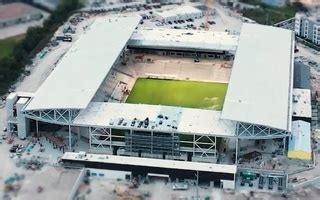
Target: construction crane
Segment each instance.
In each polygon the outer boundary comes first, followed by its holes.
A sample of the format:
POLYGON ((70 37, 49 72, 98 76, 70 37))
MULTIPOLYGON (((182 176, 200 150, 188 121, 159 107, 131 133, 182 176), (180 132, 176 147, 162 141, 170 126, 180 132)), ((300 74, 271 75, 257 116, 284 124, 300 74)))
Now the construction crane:
POLYGON ((206 0, 205 6, 207 7, 208 10, 207 9, 205 16, 205 24, 204 24, 206 32, 208 29, 209 31, 209 17, 211 14, 212 13, 208 11, 210 9, 213 9, 214 0, 206 0))

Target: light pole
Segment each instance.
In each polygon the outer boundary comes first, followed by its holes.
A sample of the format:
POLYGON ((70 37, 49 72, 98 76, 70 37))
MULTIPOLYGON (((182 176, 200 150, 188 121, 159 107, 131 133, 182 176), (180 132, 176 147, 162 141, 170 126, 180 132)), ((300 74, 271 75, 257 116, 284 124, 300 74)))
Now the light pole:
POLYGON ((196 177, 196 200, 200 199, 199 198, 198 186, 199 180, 199 171, 196 171, 195 175, 196 177))

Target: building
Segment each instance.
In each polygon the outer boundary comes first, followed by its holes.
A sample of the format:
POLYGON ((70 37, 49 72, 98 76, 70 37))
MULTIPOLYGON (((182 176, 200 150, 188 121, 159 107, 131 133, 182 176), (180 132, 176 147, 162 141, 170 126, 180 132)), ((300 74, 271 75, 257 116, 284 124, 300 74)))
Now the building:
POLYGON ((151 29, 149 28, 142 28, 134 31, 128 43, 128 48, 133 52, 142 53, 144 52, 149 53, 153 52, 159 55, 168 55, 188 57, 197 57, 206 58, 222 56, 234 56, 235 54, 239 38, 239 36, 230 34, 226 32, 207 31, 174 29, 156 28, 151 29))
POLYGON ((177 7, 177 8, 171 10, 161 11, 155 11, 154 14, 155 18, 162 22, 166 23, 170 21, 171 22, 178 20, 195 19, 197 19, 203 17, 204 13, 200 10, 194 7, 186 5, 186 6, 177 7))
POLYGON ((236 166, 232 165, 224 165, 208 163, 192 162, 187 165, 180 161, 170 160, 163 160, 146 158, 142 158, 122 156, 115 156, 109 155, 103 158, 101 155, 91 154, 87 154, 84 156, 82 156, 78 153, 66 152, 62 158, 62 161, 72 164, 76 164, 81 165, 87 168, 101 168, 109 170, 124 171, 128 171, 132 172, 132 176, 136 177, 139 175, 146 176, 149 174, 168 175, 169 179, 175 180, 176 179, 187 179, 192 180, 195 176, 195 171, 199 172, 199 182, 209 182, 213 180, 218 180, 222 182, 227 182, 229 181, 233 183, 233 187, 230 188, 234 190, 235 184, 236 166))
POLYGON ((43 17, 42 12, 38 9, 23 3, 12 3, 8 4, 0 5, 0 28, 3 28, 19 24, 41 19, 43 17))
POLYGON ((297 120, 302 120, 311 123, 311 116, 312 118, 311 109, 311 93, 310 89, 306 89, 294 88, 293 91, 293 114, 292 116, 294 121, 297 120))
POLYGON ((302 120, 310 123, 312 118, 311 107, 312 96, 311 92, 310 73, 310 67, 304 64, 299 62, 295 62, 294 65, 294 80, 293 87, 294 85, 293 96, 293 120, 302 120))
POLYGON ((297 35, 308 40, 317 45, 320 45, 320 15, 314 12, 312 13, 306 13, 308 14, 300 13, 296 13, 295 18, 295 31, 296 35, 297 35))
POLYGON ((299 120, 293 122, 292 133, 292 134, 289 138, 288 152, 288 156, 289 158, 305 160, 311 160, 312 156, 311 144, 310 135, 311 130, 309 122, 299 120))
MULTIPOLYGON (((287 149, 286 143, 292 132, 293 70, 294 33, 291 31, 273 27, 254 24, 243 24, 240 36, 234 36, 224 33, 196 31, 155 29, 148 30, 136 28, 142 18, 135 16, 133 17, 116 17, 98 18, 73 45, 59 62, 54 70, 38 90, 34 94, 16 93, 9 95, 6 102, 8 127, 8 131, 15 133, 21 138, 29 137, 33 134, 42 134, 48 127, 52 128, 45 134, 53 137, 58 134, 55 129, 65 129, 62 136, 69 151, 75 149, 74 138, 83 139, 88 147, 85 154, 67 152, 61 159, 65 162, 91 168, 118 169, 125 171, 132 171, 133 175, 144 175, 148 173, 164 174, 172 178, 189 179, 198 170, 200 174, 200 181, 213 183, 219 187, 224 186, 234 188, 239 164, 239 158, 249 154, 241 149, 245 142, 262 140, 271 142, 276 141, 281 143, 284 156, 287 149), (211 57, 207 55, 231 54, 232 66, 227 69, 232 70, 222 110, 216 110, 159 105, 121 103, 106 99, 107 94, 113 94, 124 79, 115 80, 115 71, 120 71, 126 79, 135 80, 135 73, 129 74, 120 67, 126 58, 144 56, 134 52, 143 50, 145 54, 157 54, 161 56, 168 56, 162 52, 175 53, 171 56, 193 56, 199 53, 209 63, 216 59, 220 62, 226 62, 224 56, 211 57), (112 85, 110 92, 106 85, 112 85), (279 45, 274 49, 274 42, 279 45), (207 44, 202 38, 206 37, 207 44), (225 155, 225 160, 221 155, 225 155)), ((263 172, 264 176, 278 176, 282 180, 286 172, 272 171, 263 172)), ((161 74, 153 78, 175 79, 173 74, 161 74)), ((254 150, 257 159, 263 158, 264 154, 261 150, 254 150)), ((188 64, 198 66, 195 61, 188 64)), ((145 72, 144 77, 151 76, 145 72)))

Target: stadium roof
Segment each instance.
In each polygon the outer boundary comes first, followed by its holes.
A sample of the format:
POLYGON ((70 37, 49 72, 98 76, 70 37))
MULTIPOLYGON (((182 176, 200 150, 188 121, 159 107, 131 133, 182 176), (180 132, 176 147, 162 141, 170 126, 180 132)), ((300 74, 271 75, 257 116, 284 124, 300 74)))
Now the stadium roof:
POLYGON ((100 18, 97 19, 80 37, 73 45, 58 64, 55 69, 38 90, 26 110, 57 109, 85 109, 110 70, 116 61, 119 55, 129 39, 133 31, 141 19, 138 15, 134 17, 100 18))
POLYGON ((292 134, 289 138, 288 151, 300 151, 311 152, 311 146, 310 133, 311 129, 310 127, 310 123, 300 120, 296 121, 293 121, 292 124, 292 134))
POLYGON ((210 163, 190 162, 189 161, 187 165, 184 161, 167 160, 159 159, 145 158, 135 157, 119 156, 92 154, 86 154, 86 157, 79 157, 79 153, 69 152, 65 152, 61 159, 64 160, 85 161, 88 162, 98 162, 115 164, 132 165, 136 166, 155 167, 165 168, 172 169, 189 170, 196 171, 210 172, 229 173, 235 174, 237 170, 237 166, 235 165, 216 164, 210 163))
POLYGON ((110 127, 121 129, 151 130, 163 132, 175 132, 189 134, 207 134, 223 136, 234 136, 236 126, 234 122, 220 119, 221 112, 212 110, 196 109, 165 106, 157 105, 135 104, 107 103, 93 102, 92 101, 86 109, 81 111, 77 118, 74 120, 74 124, 78 125, 110 127), (148 127, 144 128, 143 126, 138 129, 138 122, 133 126, 130 125, 135 117, 138 120, 143 121, 148 117, 150 122, 148 127), (162 114, 162 118, 157 117, 162 114), (162 124, 158 123, 162 120, 162 124), (169 119, 165 119, 166 116, 169 119), (118 122, 122 120, 122 123, 118 122))
POLYGON ((229 33, 225 32, 206 31, 196 30, 169 29, 162 28, 146 28, 142 29, 134 30, 133 34, 128 43, 128 46, 144 48, 167 49, 201 51, 226 51, 235 52, 237 47, 238 43, 239 36, 235 35, 230 35, 229 33))
POLYGON ((293 113, 292 116, 295 117, 299 117, 310 118, 312 117, 311 110, 311 93, 310 89, 298 89, 294 88, 293 90, 293 94, 292 113, 293 113))
POLYGON ((289 131, 291 130, 291 108, 293 73, 293 32, 288 30, 255 24, 243 24, 238 45, 225 100, 222 113, 222 118, 232 120, 271 127, 289 131))

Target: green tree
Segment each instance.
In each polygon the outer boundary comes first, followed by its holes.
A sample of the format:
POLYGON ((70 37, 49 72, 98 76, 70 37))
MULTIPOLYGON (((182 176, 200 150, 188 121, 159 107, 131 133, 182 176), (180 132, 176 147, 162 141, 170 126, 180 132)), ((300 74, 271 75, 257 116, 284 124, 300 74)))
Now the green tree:
POLYGON ((29 28, 24 39, 17 43, 13 51, 13 55, 7 57, 0 60, 0 95, 4 94, 10 86, 19 76, 24 70, 24 65, 31 63, 31 58, 35 56, 50 40, 50 39, 59 26, 76 10, 82 7, 81 0, 62 0, 57 8, 48 19, 44 22, 43 27, 33 27, 29 28))

